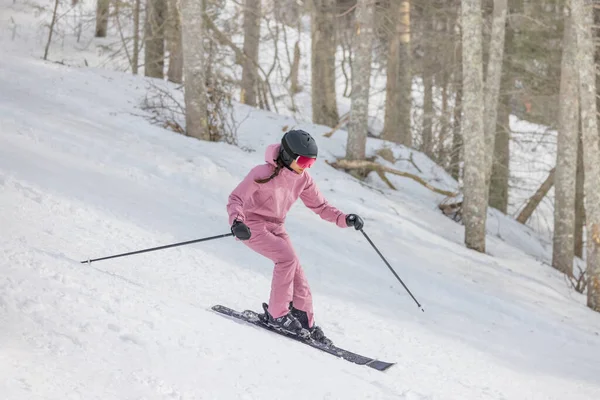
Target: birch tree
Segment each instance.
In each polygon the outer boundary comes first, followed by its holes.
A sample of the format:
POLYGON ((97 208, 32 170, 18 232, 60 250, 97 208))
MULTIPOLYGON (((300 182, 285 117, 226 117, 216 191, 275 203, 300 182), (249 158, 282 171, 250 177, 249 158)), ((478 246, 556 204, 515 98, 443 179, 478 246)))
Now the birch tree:
POLYGON ((356 9, 355 36, 354 44, 355 46, 355 57, 352 63, 352 83, 351 106, 348 132, 347 153, 346 158, 352 160, 365 159, 365 154, 368 125, 368 111, 371 69, 373 36, 374 26, 374 2, 371 0, 358 0, 356 9))
POLYGON ((395 22, 393 30, 389 38, 389 45, 387 61, 386 98, 383 134, 384 139, 411 147, 412 143, 411 120, 411 82, 412 78, 411 67, 410 0, 390 0, 390 13, 395 22))
POLYGON ((207 96, 204 60, 204 40, 205 34, 203 18, 205 0, 182 0, 182 31, 184 74, 184 97, 186 112, 186 135, 203 140, 210 140, 210 135, 208 127, 207 104, 207 96))
POLYGON ((463 108, 462 133, 464 144, 464 186, 463 219, 465 227, 465 243, 467 247, 481 252, 485 252, 485 228, 487 213, 486 175, 485 168, 486 164, 485 153, 483 83, 482 58, 482 27, 481 0, 461 0, 462 50, 463 82, 463 91, 462 104, 463 108))
POLYGON ((571 11, 572 21, 576 26, 577 48, 577 55, 576 62, 579 67, 579 87, 581 118, 584 170, 584 197, 586 217, 587 247, 586 255, 588 282, 587 305, 594 310, 600 312, 600 150, 597 115, 594 52, 594 46, 592 34, 593 16, 593 0, 571 0, 571 11))
POLYGON ((96 9, 96 16, 95 37, 106 37, 107 33, 108 23, 109 10, 110 0, 97 0, 96 9))
POLYGON ((167 5, 166 0, 146 0, 145 44, 145 63, 145 76, 164 79, 164 64, 165 46, 164 46, 167 11, 167 5))
POLYGON ((337 107, 335 84, 335 55, 336 51, 335 12, 336 0, 312 0, 311 9, 311 82, 312 118, 314 123, 333 127, 337 125, 339 118, 337 107))
POLYGON ((258 72, 257 64, 258 60, 260 36, 260 26, 261 0, 245 0, 244 5, 244 37, 243 50, 247 57, 243 58, 241 90, 241 102, 251 106, 256 106, 257 102, 258 72))
POLYGON ((552 266, 567 275, 572 276, 573 272, 575 213, 576 179, 578 143, 579 130, 578 125, 579 104, 578 99, 578 72, 576 63, 577 51, 576 33, 570 16, 566 16, 565 20, 563 44, 563 53, 561 65, 561 74, 559 108, 559 119, 555 181, 554 229, 552 266))

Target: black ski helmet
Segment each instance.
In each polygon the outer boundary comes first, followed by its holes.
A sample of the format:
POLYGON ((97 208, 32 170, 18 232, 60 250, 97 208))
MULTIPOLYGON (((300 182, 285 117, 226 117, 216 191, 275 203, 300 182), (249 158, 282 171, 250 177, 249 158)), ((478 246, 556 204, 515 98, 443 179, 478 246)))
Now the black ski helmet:
POLYGON ((293 161, 299 156, 314 158, 317 158, 318 152, 318 147, 313 137, 308 133, 302 130, 291 130, 284 134, 281 143, 280 156, 285 165, 289 167, 293 161))

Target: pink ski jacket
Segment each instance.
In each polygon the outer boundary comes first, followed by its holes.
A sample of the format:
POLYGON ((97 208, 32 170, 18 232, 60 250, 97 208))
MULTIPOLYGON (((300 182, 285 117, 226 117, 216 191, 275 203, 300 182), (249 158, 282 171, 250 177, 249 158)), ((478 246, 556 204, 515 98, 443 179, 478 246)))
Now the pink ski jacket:
POLYGON ((280 170, 279 175, 267 183, 261 184, 255 182, 256 179, 263 179, 271 176, 276 166, 275 160, 279 155, 280 144, 272 144, 267 147, 265 155, 266 163, 253 168, 244 179, 233 191, 229 197, 227 207, 230 225, 237 219, 249 225, 267 222, 283 224, 287 213, 295 201, 300 198, 306 206, 317 214, 323 219, 336 224, 340 227, 347 227, 345 214, 329 204, 320 192, 316 184, 306 170, 299 174, 284 167, 280 170))

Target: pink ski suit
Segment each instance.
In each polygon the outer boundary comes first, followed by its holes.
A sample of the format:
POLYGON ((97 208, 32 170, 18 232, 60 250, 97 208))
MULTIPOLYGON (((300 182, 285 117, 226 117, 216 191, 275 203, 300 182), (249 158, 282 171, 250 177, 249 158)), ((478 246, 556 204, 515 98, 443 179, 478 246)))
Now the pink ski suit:
POLYGON ((255 180, 270 177, 276 166, 275 160, 279 155, 280 144, 274 144, 267 147, 265 158, 266 164, 254 167, 240 184, 230 194, 227 206, 230 226, 236 219, 245 223, 251 230, 251 238, 243 243, 260 254, 270 259, 275 263, 268 309, 273 318, 278 318, 288 313, 289 302, 293 301, 294 307, 307 313, 310 328, 314 322, 311 292, 307 281, 284 225, 286 214, 299 196, 307 207, 319 215, 322 219, 335 223, 340 227, 347 227, 345 214, 329 205, 306 170, 301 174, 283 167, 277 176, 267 183, 259 184, 255 180))

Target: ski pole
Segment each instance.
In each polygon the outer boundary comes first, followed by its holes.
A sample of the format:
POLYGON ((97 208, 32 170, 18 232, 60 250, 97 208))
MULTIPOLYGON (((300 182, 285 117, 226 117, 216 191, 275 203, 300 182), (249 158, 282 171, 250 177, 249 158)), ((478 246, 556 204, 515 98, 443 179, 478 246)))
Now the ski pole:
POLYGON ((415 302, 420 309, 424 312, 424 310, 420 303, 418 302, 411 292, 407 287, 402 280, 388 262, 366 233, 361 229, 360 230, 360 231, 379 255, 397 279, 402 285, 406 290, 415 302))
POLYGON ((114 258, 126 256, 147 252, 165 249, 173 247, 191 244, 206 241, 222 238, 233 236, 233 233, 229 233, 216 236, 203 238, 194 240, 177 243, 162 246, 140 250, 121 254, 113 255, 105 257, 93 259, 89 259, 81 262, 82 263, 90 263, 96 261, 104 260, 114 258))

